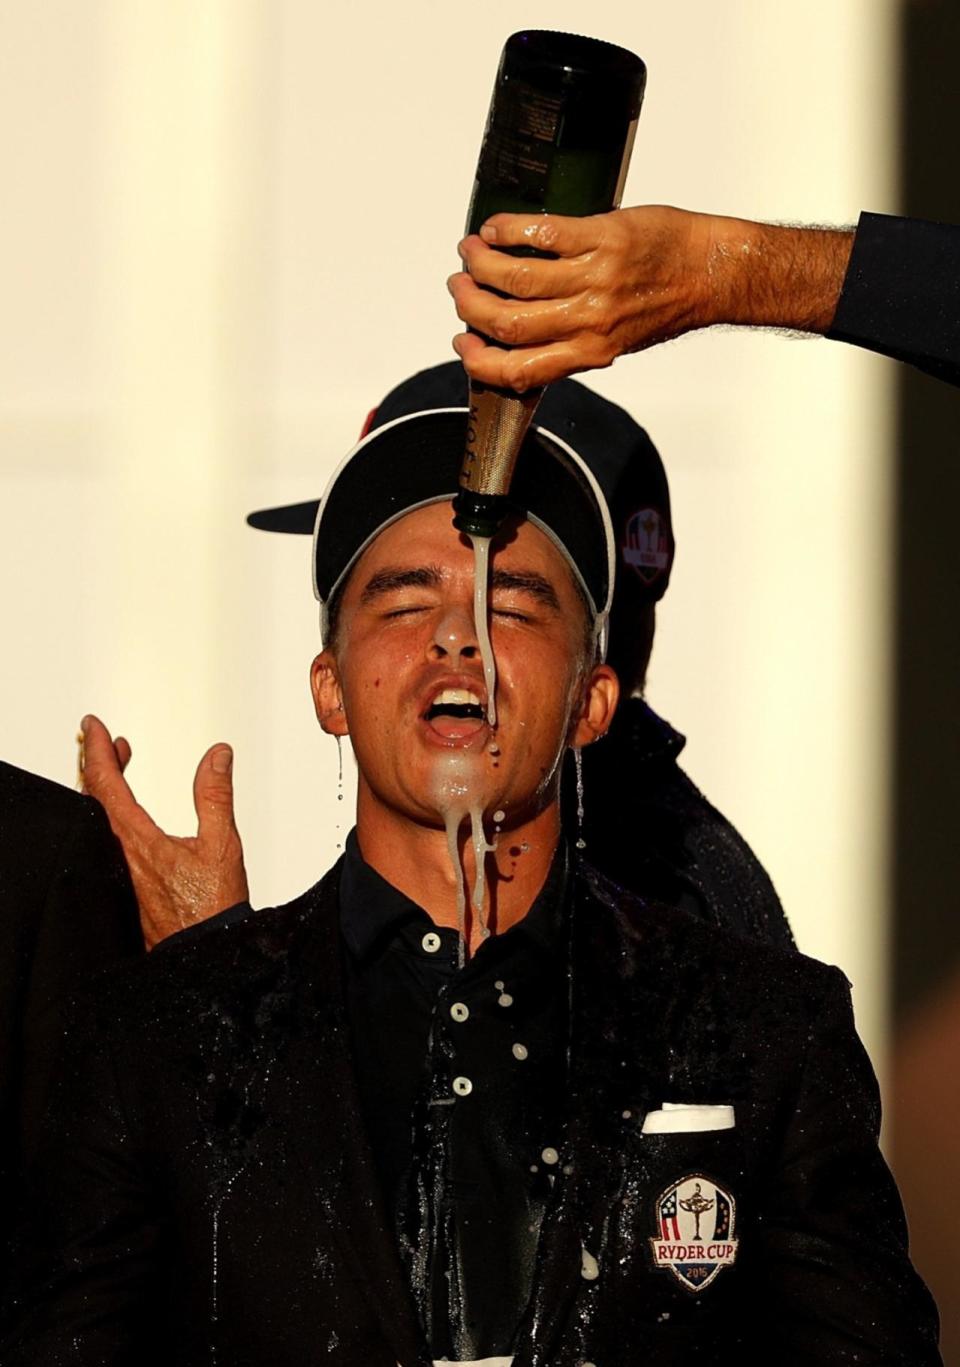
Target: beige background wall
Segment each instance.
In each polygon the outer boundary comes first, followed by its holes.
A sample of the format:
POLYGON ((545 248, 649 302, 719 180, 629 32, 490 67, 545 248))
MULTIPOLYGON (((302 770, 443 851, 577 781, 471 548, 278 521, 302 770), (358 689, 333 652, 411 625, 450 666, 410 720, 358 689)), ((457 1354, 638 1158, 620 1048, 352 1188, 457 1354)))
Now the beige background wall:
MULTIPOLYGON (((317 636, 306 543, 250 532, 241 520, 248 508, 316 495, 380 394, 412 369, 446 358, 454 324, 443 282, 453 265, 493 73, 503 37, 519 26, 582 27, 640 52, 650 80, 625 202, 662 201, 760 217, 851 222, 861 207, 892 209, 893 0, 675 0, 665 5, 540 3, 326 5, 290 0, 9 0, 0 10, 0 477, 1 752, 11 761, 71 782, 75 723, 90 708, 134 741, 133 783, 146 806, 171 829, 191 827, 190 775, 203 748, 220 737, 236 744, 239 812, 257 901, 281 900, 315 879, 336 854, 353 790, 338 804, 336 753, 313 724, 305 679, 317 636)), ((861 1023, 877 1058, 883 1038, 888 399, 891 363, 818 342, 711 333, 623 362, 596 382, 649 427, 671 471, 679 556, 654 658, 650 700, 689 736, 688 770, 748 836, 774 877, 804 949, 841 964, 855 981, 861 1023)))

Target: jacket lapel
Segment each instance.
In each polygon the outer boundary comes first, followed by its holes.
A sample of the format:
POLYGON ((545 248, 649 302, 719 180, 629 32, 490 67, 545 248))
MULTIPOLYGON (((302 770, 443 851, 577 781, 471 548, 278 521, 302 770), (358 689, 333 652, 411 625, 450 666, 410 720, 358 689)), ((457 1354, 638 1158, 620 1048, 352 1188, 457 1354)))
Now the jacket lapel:
POLYGON ((362 1119, 345 1012, 340 965, 338 901, 339 865, 308 895, 301 935, 289 948, 289 999, 279 1008, 290 1013, 283 1026, 291 1047, 274 1065, 268 1105, 284 1133, 284 1144, 302 1171, 304 1189, 316 1200, 365 1299, 400 1367, 417 1367, 430 1361, 391 1231, 386 1220, 370 1146, 362 1119))

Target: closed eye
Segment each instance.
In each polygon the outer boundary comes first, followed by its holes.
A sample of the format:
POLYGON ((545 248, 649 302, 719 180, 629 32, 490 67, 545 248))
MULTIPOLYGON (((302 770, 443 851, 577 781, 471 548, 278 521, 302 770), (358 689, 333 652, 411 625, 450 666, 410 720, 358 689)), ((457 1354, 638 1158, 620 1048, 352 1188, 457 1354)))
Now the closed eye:
POLYGON ((387 619, 393 619, 424 612, 429 610, 427 605, 408 605, 387 610, 381 615, 387 619))

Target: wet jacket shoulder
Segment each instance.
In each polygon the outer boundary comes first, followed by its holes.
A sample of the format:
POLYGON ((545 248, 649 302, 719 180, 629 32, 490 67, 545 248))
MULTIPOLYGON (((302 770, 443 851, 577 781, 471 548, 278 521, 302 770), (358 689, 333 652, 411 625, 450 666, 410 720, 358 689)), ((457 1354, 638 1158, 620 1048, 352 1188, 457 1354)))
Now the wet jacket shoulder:
MULTIPOLYGON (((0 1244, 5 1245, 23 1166, 33 1155, 69 998, 106 967, 144 955, 137 906, 124 860, 99 803, 48 780, 0 761, 0 1244)), ((4 1279, 5 1251, 0 1247, 0 1286, 4 1279)))
MULTIPOLYGON (((20 1278, 4 1310, 0 1360, 7 1364, 145 1367, 209 1363, 220 1341, 216 1324, 225 1321, 224 1358, 234 1364, 287 1362, 303 1349, 303 1325, 287 1311, 308 1284, 316 1298, 323 1212, 310 1203, 311 1175, 303 1176, 297 1130, 329 1104, 337 1066, 316 1074, 316 1050, 323 1052, 337 967, 329 953, 318 954, 317 926, 337 904, 334 874, 293 902, 196 935, 175 937, 140 963, 106 978, 78 1010, 61 1064, 31 1181, 33 1217, 20 1233, 20 1278), (229 1268, 238 1261, 256 1289, 240 1313, 229 1268), (232 1195, 238 1203, 221 1227, 221 1209, 232 1195), (306 1242, 315 1252, 305 1261, 299 1256, 306 1242)), ((326 1132, 328 1167, 335 1172, 345 1133, 336 1119, 326 1132)))
MULTIPOLYGON (((785 948, 793 947, 793 938, 782 907, 769 876, 743 837, 700 791, 677 762, 686 740, 641 699, 627 699, 619 708, 610 732, 601 743, 583 751, 586 855, 593 864, 622 887, 663 904, 683 907, 706 921, 738 934, 785 948)), ((567 824, 575 819, 573 812, 564 811, 567 824)))

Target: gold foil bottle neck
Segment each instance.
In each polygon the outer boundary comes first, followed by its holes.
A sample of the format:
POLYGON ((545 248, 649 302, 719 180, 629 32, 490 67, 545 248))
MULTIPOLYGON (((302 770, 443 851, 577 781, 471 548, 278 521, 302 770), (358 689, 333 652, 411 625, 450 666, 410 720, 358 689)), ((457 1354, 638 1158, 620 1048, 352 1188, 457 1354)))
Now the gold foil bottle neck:
POLYGON ((459 480, 461 487, 476 494, 500 496, 508 493, 516 461, 525 435, 544 391, 540 388, 517 394, 470 382, 469 393, 469 412, 465 450, 459 480))

